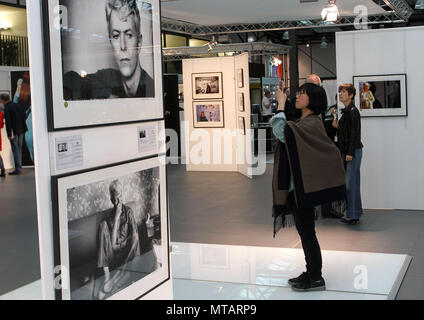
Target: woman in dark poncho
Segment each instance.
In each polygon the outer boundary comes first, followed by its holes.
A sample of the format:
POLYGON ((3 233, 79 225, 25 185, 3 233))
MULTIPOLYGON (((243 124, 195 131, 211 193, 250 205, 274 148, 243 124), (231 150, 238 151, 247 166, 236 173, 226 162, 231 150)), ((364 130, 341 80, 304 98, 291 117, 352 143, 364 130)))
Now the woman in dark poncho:
POLYGON ((325 281, 322 276, 322 259, 320 247, 315 232, 315 212, 314 207, 321 204, 344 199, 346 195, 345 182, 345 174, 339 150, 327 136, 319 113, 326 109, 327 101, 325 90, 320 86, 310 83, 306 83, 299 88, 296 97, 296 109, 301 110, 302 114, 301 118, 295 122, 286 120, 284 111, 286 96, 281 90, 277 90, 278 112, 270 121, 274 134, 278 140, 274 161, 273 188, 273 202, 274 236, 281 227, 290 226, 293 219, 301 239, 306 262, 306 271, 299 276, 288 281, 293 290, 300 291, 325 290, 325 281), (327 163, 335 164, 330 167, 327 163))

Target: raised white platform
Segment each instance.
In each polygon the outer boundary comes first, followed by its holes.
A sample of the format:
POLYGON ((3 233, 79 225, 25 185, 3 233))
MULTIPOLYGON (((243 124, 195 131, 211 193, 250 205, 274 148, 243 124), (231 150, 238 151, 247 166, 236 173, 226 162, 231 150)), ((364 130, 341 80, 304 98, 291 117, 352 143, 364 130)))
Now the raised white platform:
MULTIPOLYGON (((302 250, 296 249, 200 244, 173 242, 171 255, 173 286, 173 296, 175 300, 294 300, 298 299, 309 300, 379 300, 394 299, 411 260, 410 256, 398 254, 390 254, 340 251, 323 251, 323 276, 326 281, 327 291, 301 293, 293 291, 287 283, 288 279, 298 275, 306 269, 302 250)), ((0 300, 28 300, 41 299, 41 282, 38 281, 1 296, 0 300)), ((171 295, 167 295, 166 299, 170 299, 171 295)))
POLYGON ((171 256, 174 285, 174 299, 216 299, 220 300, 231 299, 369 299, 394 299, 396 295, 411 259, 408 255, 337 251, 323 251, 323 276, 326 281, 327 290, 323 292, 300 293, 292 291, 287 282, 289 278, 297 276, 305 270, 305 265, 303 251, 299 249, 289 249, 202 244, 173 243, 171 256))

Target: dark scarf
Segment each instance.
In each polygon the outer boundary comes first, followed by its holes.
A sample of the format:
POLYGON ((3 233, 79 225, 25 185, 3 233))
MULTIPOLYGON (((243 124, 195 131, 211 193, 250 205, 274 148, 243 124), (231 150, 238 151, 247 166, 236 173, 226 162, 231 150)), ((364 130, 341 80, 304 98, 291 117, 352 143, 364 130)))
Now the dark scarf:
POLYGON ((346 195, 345 182, 345 173, 340 151, 327 136, 320 117, 316 115, 311 115, 294 122, 289 120, 284 130, 286 143, 278 141, 274 158, 273 189, 273 201, 274 235, 283 227, 288 227, 295 224, 292 215, 294 208, 308 208, 322 204, 345 199, 346 195), (294 191, 288 193, 291 175, 293 175, 294 191))

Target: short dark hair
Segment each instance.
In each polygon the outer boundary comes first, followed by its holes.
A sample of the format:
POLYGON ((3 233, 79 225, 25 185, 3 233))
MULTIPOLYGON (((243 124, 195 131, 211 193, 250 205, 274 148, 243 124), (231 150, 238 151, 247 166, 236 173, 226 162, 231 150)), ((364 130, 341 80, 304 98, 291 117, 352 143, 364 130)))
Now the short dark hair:
POLYGON ((264 95, 270 94, 270 91, 266 89, 265 91, 264 89, 264 95))
POLYGON ((309 103, 307 107, 309 109, 316 115, 320 114, 327 109, 327 96, 324 88, 315 84, 311 83, 304 83, 298 90, 299 93, 305 93, 308 95, 309 99, 309 103))
POLYGON ((339 92, 343 90, 346 90, 348 93, 348 95, 353 95, 353 98, 355 98, 356 94, 356 89, 353 84, 349 83, 347 83, 339 86, 338 91, 339 92))
POLYGON ((9 94, 5 93, 4 93, 0 95, 0 100, 9 101, 10 99, 10 98, 9 94))

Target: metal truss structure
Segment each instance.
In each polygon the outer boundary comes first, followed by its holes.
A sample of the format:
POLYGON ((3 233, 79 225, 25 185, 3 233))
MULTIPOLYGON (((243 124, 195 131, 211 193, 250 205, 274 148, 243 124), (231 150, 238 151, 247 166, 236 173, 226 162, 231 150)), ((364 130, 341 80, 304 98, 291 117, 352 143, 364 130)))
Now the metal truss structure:
POLYGON ((405 21, 408 21, 411 16, 414 12, 414 10, 409 4, 406 0, 373 0, 376 4, 383 8, 387 7, 394 11, 399 17, 405 21))
MULTIPOLYGON (((342 17, 338 22, 327 22, 320 19, 301 20, 291 21, 279 21, 262 23, 240 24, 212 25, 200 25, 162 17, 161 30, 194 36, 207 36, 221 34, 226 34, 252 32, 271 31, 295 29, 309 29, 334 27, 351 26, 355 24, 357 17, 342 17)), ((396 12, 391 11, 384 14, 368 16, 368 24, 385 24, 406 22, 396 12)), ((399 0, 384 0, 394 2, 399 0)))
POLYGON ((276 44, 263 42, 254 42, 252 43, 243 43, 223 44, 219 44, 211 46, 207 44, 199 47, 184 47, 166 48, 162 49, 163 61, 177 61, 188 58, 200 58, 216 56, 220 53, 227 53, 238 54, 244 52, 248 52, 251 56, 258 55, 281 55, 289 52, 290 46, 276 44))

